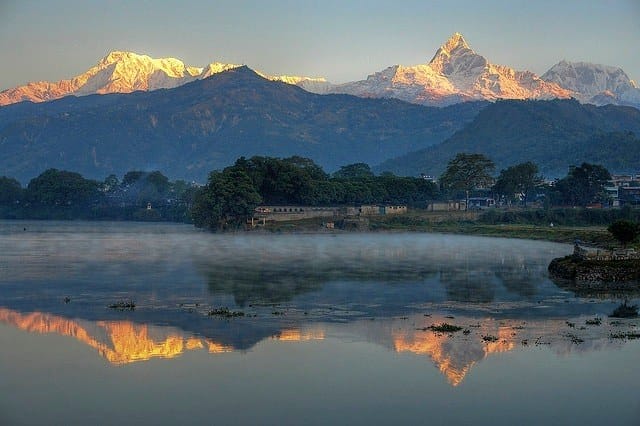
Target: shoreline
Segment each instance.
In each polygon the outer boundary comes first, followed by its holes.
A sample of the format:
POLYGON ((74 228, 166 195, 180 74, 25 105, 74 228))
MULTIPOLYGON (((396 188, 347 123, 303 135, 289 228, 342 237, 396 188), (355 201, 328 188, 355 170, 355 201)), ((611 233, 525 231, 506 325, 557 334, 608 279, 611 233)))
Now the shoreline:
POLYGON ((572 244, 577 238, 587 245, 602 246, 613 246, 615 242, 604 226, 556 226, 552 227, 527 224, 502 224, 492 225, 479 223, 475 220, 430 221, 413 218, 399 223, 395 218, 369 218, 367 229, 328 229, 322 226, 322 221, 312 219, 301 221, 269 223, 265 226, 248 230, 247 232, 266 233, 272 233, 337 234, 359 232, 388 233, 398 233, 403 232, 448 234, 535 240, 572 244))
MULTIPOLYGON (((248 229, 239 228, 220 231, 220 233, 293 234, 317 234, 322 235, 366 232, 379 233, 426 233, 447 234, 535 240, 572 244, 577 238, 585 245, 608 247, 615 246, 615 241, 603 226, 557 226, 553 227, 529 224, 485 224, 477 222, 477 214, 463 215, 440 215, 431 216, 377 217, 366 218, 366 227, 345 229, 335 228, 330 229, 322 225, 327 222, 318 218, 293 221, 271 222, 266 225, 248 229)), ((78 219, 63 220, 59 219, 0 219, 7 223, 33 222, 37 223, 50 221, 71 223, 75 222, 100 223, 127 223, 179 225, 191 226, 203 232, 209 231, 197 228, 193 224, 171 221, 150 221, 78 219)))

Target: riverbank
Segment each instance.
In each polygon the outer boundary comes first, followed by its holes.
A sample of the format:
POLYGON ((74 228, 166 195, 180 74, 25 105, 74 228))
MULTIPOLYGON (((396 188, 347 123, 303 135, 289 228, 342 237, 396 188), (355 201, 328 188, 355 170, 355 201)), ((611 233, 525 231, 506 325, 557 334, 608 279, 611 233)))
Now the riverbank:
POLYGON ((331 232, 335 233, 359 231, 386 232, 420 232, 457 234, 526 239, 541 240, 573 244, 576 239, 581 240, 584 244, 605 247, 615 246, 615 241, 608 232, 605 226, 547 226, 528 224, 487 224, 479 222, 480 212, 435 212, 413 211, 403 215, 391 216, 372 216, 365 218, 343 221, 338 220, 334 222, 321 218, 284 222, 271 222, 254 230, 278 233, 288 233, 331 232))

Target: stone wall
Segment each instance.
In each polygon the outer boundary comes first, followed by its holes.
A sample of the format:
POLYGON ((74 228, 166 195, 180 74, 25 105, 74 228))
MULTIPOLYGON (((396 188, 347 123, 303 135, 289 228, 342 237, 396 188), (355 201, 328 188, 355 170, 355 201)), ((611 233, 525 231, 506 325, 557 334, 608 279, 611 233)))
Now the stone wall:
POLYGON ((581 260, 608 261, 617 260, 640 260, 640 253, 635 251, 634 249, 627 249, 609 250, 594 248, 589 248, 583 247, 578 244, 574 244, 574 257, 575 257, 581 260))

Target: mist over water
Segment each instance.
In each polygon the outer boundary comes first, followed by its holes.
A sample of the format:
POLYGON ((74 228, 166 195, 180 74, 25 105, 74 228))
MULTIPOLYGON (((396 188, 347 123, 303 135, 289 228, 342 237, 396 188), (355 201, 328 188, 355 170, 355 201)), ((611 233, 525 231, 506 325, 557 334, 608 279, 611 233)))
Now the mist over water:
POLYGON ((604 401, 616 409, 617 424, 631 424, 639 418, 638 401, 627 392, 640 377, 630 366, 640 351, 637 340, 611 338, 611 334, 638 331, 638 320, 615 320, 606 317, 621 300, 619 294, 577 295, 551 282, 546 271, 550 259, 570 253, 572 246, 536 241, 418 233, 210 234, 186 225, 127 223, 0 221, 0 345, 5 348, 0 355, 1 393, 12 395, 11 404, 0 401, 0 412, 16 424, 39 424, 51 417, 63 424, 107 424, 139 414, 147 423, 170 423, 179 414, 207 424, 210 407, 215 407, 219 419, 244 424, 324 424, 328 422, 357 424, 398 421, 419 422, 430 411, 445 423, 475 420, 509 425, 526 413, 524 424, 581 419, 582 424, 601 424, 607 417, 588 409, 576 414, 576 407, 604 401), (576 398, 545 403, 558 415, 552 418, 534 411, 532 400, 509 397, 528 392, 544 399, 542 390, 556 396, 572 391, 576 398), (77 410, 63 413, 55 408, 65 396, 56 393, 50 383, 62 383, 81 398, 77 410), (121 404, 121 412, 102 417, 94 400, 121 404), (428 328, 445 322, 461 327, 456 333, 437 333, 428 328), (108 309, 113 302, 135 301, 135 310, 108 309), (501 420, 494 417, 500 398, 511 403, 501 420), (278 400, 297 400, 296 408, 285 414, 278 400), (209 314, 223 308, 243 315, 229 318, 209 314), (35 387, 55 395, 47 400, 32 397, 35 387), (151 381, 161 393, 146 393, 140 386, 151 381), (478 406, 478 391, 496 400, 478 406), (43 417, 29 412, 28 405, 37 405, 43 417), (53 370, 54 382, 37 372, 53 370), (601 318, 601 325, 587 325, 586 320, 601 318), (607 395, 592 391, 597 385, 607 389, 607 395), (525 374, 528 383, 508 378, 525 374), (184 391, 181 397, 171 390, 177 385, 184 391), (114 388, 127 395, 126 401, 114 393, 114 388), (162 391, 172 402, 159 402, 162 391), (327 404, 336 408, 330 412, 319 409, 327 404), (383 409, 388 404, 404 409, 383 409), (237 400, 246 405, 238 412, 237 400), (427 402, 418 395, 431 395, 427 402))

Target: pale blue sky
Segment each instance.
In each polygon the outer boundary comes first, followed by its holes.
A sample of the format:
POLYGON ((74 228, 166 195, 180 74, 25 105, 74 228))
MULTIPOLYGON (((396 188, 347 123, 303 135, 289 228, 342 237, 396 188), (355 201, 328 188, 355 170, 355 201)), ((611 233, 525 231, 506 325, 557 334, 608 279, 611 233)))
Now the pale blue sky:
POLYGON ((156 57, 175 57, 190 65, 201 66, 214 61, 242 63, 271 74, 323 76, 334 82, 355 80, 394 64, 412 65, 429 61, 439 46, 454 32, 461 32, 473 49, 495 63, 542 73, 561 59, 592 62, 622 67, 632 79, 640 79, 640 0, 485 0, 429 1, 425 0, 381 1, 288 1, 282 0, 260 1, 186 1, 0 0, 0 53, 1 57, 0 90, 30 81, 68 78, 83 72, 112 50, 128 50, 156 57))

